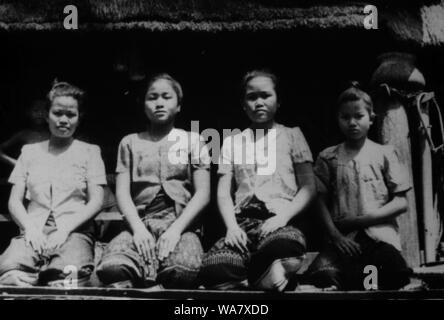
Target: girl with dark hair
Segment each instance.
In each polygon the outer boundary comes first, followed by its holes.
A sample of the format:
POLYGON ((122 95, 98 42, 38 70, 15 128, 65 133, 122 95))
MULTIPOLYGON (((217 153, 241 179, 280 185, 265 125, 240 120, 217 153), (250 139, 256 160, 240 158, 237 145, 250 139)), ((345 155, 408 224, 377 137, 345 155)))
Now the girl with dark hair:
POLYGON ((82 107, 84 91, 68 83, 55 83, 48 95, 49 102, 46 119, 49 126, 50 135, 49 140, 25 145, 8 181, 13 185, 9 200, 9 210, 13 219, 20 228, 20 235, 12 239, 11 244, 0 257, 0 284, 25 286, 36 285, 61 285, 69 273, 74 272, 77 277, 76 281, 78 285, 86 285, 94 268, 94 241, 92 237, 92 219, 98 213, 103 201, 103 187, 106 183, 104 166, 98 146, 81 142, 73 137, 79 123, 82 107))
POLYGON ((280 107, 277 78, 274 74, 259 69, 246 74, 243 80, 243 108, 251 122, 250 127, 238 134, 224 139, 218 173, 219 177, 217 196, 219 208, 226 226, 226 236, 218 241, 204 257, 201 275, 203 285, 208 288, 221 289, 232 289, 245 285, 247 279, 250 286, 257 289, 281 291, 285 290, 292 281, 304 258, 306 247, 305 237, 299 229, 295 227, 292 219, 306 209, 314 196, 315 186, 312 168, 312 154, 299 127, 289 128, 275 122, 274 117, 280 107))
POLYGON ((316 205, 321 216, 322 226, 326 232, 328 244, 311 265, 307 273, 313 284, 318 287, 343 290, 386 289, 398 289, 408 283, 410 270, 401 254, 401 246, 396 217, 407 211, 406 193, 410 188, 407 169, 401 166, 395 149, 391 146, 378 144, 368 139, 367 134, 374 119, 372 98, 354 83, 339 96, 337 118, 340 129, 345 137, 345 142, 328 148, 320 153, 315 165, 319 198, 316 205), (374 266, 377 270, 378 283, 368 283, 367 288, 364 279, 367 275, 365 271, 367 266, 374 266))
POLYGON ((196 232, 196 219, 210 201, 210 158, 207 150, 198 134, 174 128, 175 119, 182 106, 182 88, 176 80, 167 74, 162 74, 150 79, 145 97, 145 113, 148 119, 147 131, 128 135, 122 139, 118 150, 116 190, 117 203, 127 223, 127 228, 109 243, 98 266, 97 275, 104 284, 116 287, 126 286, 147 287, 157 284, 169 288, 192 288, 197 286, 197 276, 200 269, 203 252, 200 240, 196 232))

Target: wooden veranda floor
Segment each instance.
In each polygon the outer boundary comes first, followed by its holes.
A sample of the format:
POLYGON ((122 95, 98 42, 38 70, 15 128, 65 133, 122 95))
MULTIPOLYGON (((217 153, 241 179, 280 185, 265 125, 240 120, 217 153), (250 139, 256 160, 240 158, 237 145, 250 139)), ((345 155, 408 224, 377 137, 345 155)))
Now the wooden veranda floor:
POLYGON ((109 300, 107 299, 130 300, 144 299, 153 300, 267 300, 406 300, 429 299, 444 299, 444 289, 401 291, 368 291, 304 292, 299 291, 280 293, 276 293, 257 291, 223 291, 201 290, 177 290, 123 289, 95 288, 70 289, 39 287, 26 288, 8 287, 0 287, 0 299, 12 300, 32 300, 36 299, 43 300, 109 300))

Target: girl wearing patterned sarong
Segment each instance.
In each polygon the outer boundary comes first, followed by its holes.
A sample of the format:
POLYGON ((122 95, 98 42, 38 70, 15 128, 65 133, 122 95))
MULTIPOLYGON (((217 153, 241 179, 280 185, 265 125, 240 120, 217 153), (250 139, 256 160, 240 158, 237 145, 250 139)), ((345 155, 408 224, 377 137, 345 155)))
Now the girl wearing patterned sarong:
POLYGON ((145 98, 145 112, 149 121, 148 129, 144 132, 128 135, 122 139, 118 150, 116 192, 118 205, 127 223, 127 228, 109 243, 105 250, 97 271, 98 278, 106 285, 146 287, 158 284, 168 288, 188 288, 197 286, 196 278, 200 269, 203 252, 195 222, 198 215, 208 203, 210 198, 210 188, 209 155, 198 134, 174 128, 174 120, 181 108, 182 92, 180 84, 169 75, 162 74, 150 80, 145 98))
POLYGON ((251 287, 261 289, 282 291, 286 288, 301 265, 306 248, 305 237, 291 222, 292 218, 301 213, 309 204, 314 195, 315 189, 311 153, 303 135, 299 128, 289 128, 274 122, 274 116, 279 107, 277 78, 273 74, 263 71, 254 71, 245 75, 243 83, 244 94, 243 99, 244 109, 251 121, 251 126, 242 132, 224 140, 221 159, 219 164, 218 205, 227 229, 226 236, 218 241, 204 258, 201 273, 201 281, 206 288, 223 289, 238 288, 248 282, 251 287), (234 201, 230 193, 234 186, 234 201), (259 159, 260 155, 268 155, 268 158, 259 159), (260 167, 267 162, 267 168, 260 167))

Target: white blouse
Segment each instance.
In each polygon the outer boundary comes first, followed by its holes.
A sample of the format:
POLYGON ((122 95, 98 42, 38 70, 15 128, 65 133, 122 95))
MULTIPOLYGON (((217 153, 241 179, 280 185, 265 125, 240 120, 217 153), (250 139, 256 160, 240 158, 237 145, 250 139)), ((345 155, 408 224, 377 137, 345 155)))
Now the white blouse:
POLYGON ((66 151, 58 155, 51 155, 48 150, 48 140, 23 146, 21 154, 9 179, 10 184, 25 183, 26 189, 26 199, 30 200, 27 209, 30 218, 39 228, 43 228, 49 216, 53 214, 57 226, 69 225, 71 220, 82 211, 88 200, 88 194, 87 189, 89 185, 106 185, 106 176, 104 164, 98 146, 75 140, 66 151))

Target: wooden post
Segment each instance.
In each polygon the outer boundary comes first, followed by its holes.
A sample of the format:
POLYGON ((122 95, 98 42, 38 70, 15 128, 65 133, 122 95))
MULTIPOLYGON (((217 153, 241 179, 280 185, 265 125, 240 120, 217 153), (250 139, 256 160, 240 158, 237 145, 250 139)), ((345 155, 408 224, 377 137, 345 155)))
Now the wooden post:
POLYGON ((407 170, 406 174, 408 174, 410 183, 412 187, 407 193, 408 207, 408 211, 398 217, 397 221, 399 226, 399 230, 401 238, 401 243, 403 255, 410 267, 416 267, 420 265, 420 255, 416 205, 415 192, 413 186, 412 163, 411 146, 409 138, 409 125, 406 111, 403 105, 398 101, 388 100, 391 98, 381 101, 382 105, 379 109, 384 111, 378 120, 378 134, 380 143, 393 145, 397 151, 401 162, 407 170))
POLYGON ((431 136, 430 120, 429 115, 429 107, 428 102, 419 106, 418 111, 422 121, 419 134, 419 140, 421 155, 420 163, 421 167, 421 177, 420 181, 421 195, 421 209, 424 226, 424 241, 425 261, 426 263, 435 262, 437 257, 437 251, 436 251, 440 238, 439 240, 440 217, 434 205, 432 158, 430 146, 426 136, 431 136))

